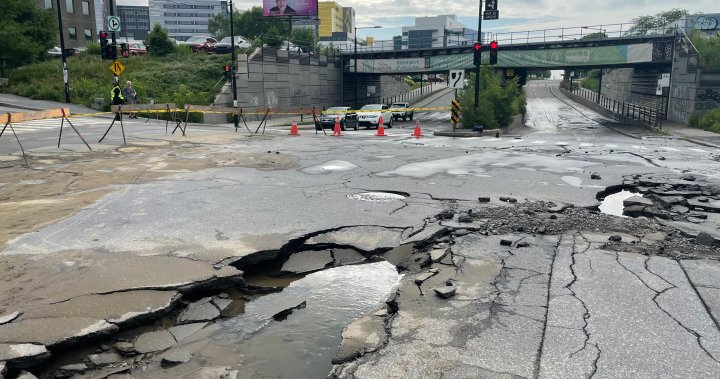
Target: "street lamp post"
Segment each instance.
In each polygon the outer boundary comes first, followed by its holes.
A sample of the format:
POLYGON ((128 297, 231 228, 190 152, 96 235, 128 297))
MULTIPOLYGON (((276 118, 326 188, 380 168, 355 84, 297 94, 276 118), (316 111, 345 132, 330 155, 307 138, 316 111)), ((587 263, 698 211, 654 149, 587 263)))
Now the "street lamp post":
POLYGON ((371 29, 382 28, 382 26, 372 26, 370 27, 354 27, 354 109, 358 109, 358 85, 357 64, 357 29, 371 29))
POLYGON ((57 0, 56 3, 58 22, 61 53, 63 72, 64 91, 65 97, 65 102, 70 104, 69 74, 68 72, 67 57, 67 53, 65 47, 64 34, 63 25, 60 6, 60 0, 57 0))
MULTIPOLYGON (((475 109, 479 108, 479 100, 480 84, 481 66, 479 61, 478 61, 475 68, 476 73, 475 80, 475 109)), ((479 3, 478 32, 477 42, 479 42, 482 49, 482 33, 481 31, 483 11, 483 0, 480 0, 479 3)))
MULTIPOLYGON (((236 70, 235 41, 234 36, 233 13, 233 7, 232 0, 229 0, 229 14, 231 41, 231 71, 232 75, 231 84, 231 88, 233 96, 233 109, 238 107, 237 93, 236 70)), ((238 115, 234 111, 233 116, 233 122, 236 132, 239 125, 239 119, 238 115)))

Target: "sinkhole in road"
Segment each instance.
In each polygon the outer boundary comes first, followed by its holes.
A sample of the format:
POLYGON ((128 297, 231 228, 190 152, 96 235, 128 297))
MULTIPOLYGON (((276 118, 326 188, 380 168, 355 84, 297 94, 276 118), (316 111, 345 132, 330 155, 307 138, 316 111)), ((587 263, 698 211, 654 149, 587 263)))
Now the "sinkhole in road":
POLYGON ((640 195, 626 190, 622 190, 622 191, 608 195, 602 201, 599 207, 600 212, 606 214, 613 215, 621 217, 628 217, 623 215, 624 207, 624 201, 634 196, 642 196, 640 195))
MULTIPOLYGON (((381 262, 331 268, 309 274, 288 284, 281 292, 265 295, 247 302, 243 313, 211 324, 171 350, 185 351, 193 353, 192 361, 178 366, 147 368, 138 377, 175 378, 202 367, 216 367, 229 366, 238 371, 237 378, 315 378, 326 377, 332 368, 332 359, 340 345, 342 330, 354 320, 384 306, 383 302, 402 277, 391 263, 381 262), (272 317, 285 310, 293 310, 283 319, 272 317), (304 307, 297 306, 304 303, 304 307)), ((259 284, 284 284, 270 280, 259 284)))
POLYGON ((394 191, 373 191, 371 192, 365 192, 349 194, 347 196, 350 200, 355 200, 371 202, 384 202, 401 201, 410 196, 410 194, 402 192, 394 191))

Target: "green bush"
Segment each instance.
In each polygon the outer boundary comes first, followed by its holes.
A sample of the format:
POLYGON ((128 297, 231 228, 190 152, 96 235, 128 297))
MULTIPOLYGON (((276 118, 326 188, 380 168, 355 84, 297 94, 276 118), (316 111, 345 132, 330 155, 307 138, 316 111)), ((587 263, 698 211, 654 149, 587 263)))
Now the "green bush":
POLYGON ((697 113, 693 113, 689 118, 688 122, 688 126, 695 128, 700 128, 699 122, 700 122, 701 115, 697 113))
POLYGON ((100 55, 100 44, 95 42, 93 42, 86 45, 86 49, 84 53, 84 54, 89 55, 100 55))
MULTIPOLYGON (((152 97, 156 103, 175 102, 179 107, 187 104, 206 105, 210 104, 215 93, 221 89, 215 85, 222 77, 226 57, 216 55, 173 53, 166 57, 134 56, 120 61, 126 67, 120 78, 121 84, 130 79, 138 93, 138 102, 147 104, 152 97)), ((102 61, 98 55, 83 54, 76 57, 70 57, 68 62, 71 91, 71 102, 89 106, 93 98, 104 98, 109 105, 113 74, 109 69, 110 61, 102 61)), ((54 59, 24 66, 12 71, 9 77, 9 86, 3 87, 4 91, 35 99, 62 101, 64 97, 61 64, 60 60, 54 59)))
POLYGON ((700 119, 699 123, 699 127, 705 130, 711 131, 713 132, 720 133, 720 108, 715 108, 717 109, 712 109, 704 113, 700 119))
POLYGON ((525 109, 525 99, 519 85, 519 78, 514 78, 503 83, 502 77, 494 72, 491 68, 483 67, 480 85, 480 100, 477 109, 474 105, 475 79, 474 73, 470 73, 468 87, 461 92, 460 99, 462 106, 461 110, 462 116, 462 127, 471 129, 475 124, 480 124, 489 129, 509 126, 512 121, 514 115, 522 113, 525 109))
POLYGON ((165 56, 174 52, 175 48, 175 44, 170 39, 166 30, 161 25, 156 23, 146 39, 149 54, 156 56, 165 56))

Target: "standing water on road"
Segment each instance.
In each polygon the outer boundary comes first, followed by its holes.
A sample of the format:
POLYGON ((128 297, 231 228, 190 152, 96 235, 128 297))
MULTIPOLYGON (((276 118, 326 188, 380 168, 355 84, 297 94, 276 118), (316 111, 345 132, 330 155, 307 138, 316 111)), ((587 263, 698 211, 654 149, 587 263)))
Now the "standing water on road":
POLYGON ((387 262, 368 264, 338 267, 311 274, 292 283, 281 292, 264 296, 247 303, 243 314, 207 327, 189 338, 190 342, 179 345, 171 350, 187 351, 193 354, 191 362, 158 371, 150 369, 132 374, 136 377, 168 378, 181 376, 200 367, 231 366, 233 370, 238 370, 238 378, 325 378, 332 368, 331 361, 340 345, 342 330, 354 320, 384 306, 383 302, 401 278, 393 265, 387 262), (306 308, 295 309, 284 321, 274 321, 273 315, 298 305, 306 301, 306 308))
POLYGON ((627 199, 637 195, 636 194, 626 190, 619 191, 620 192, 606 196, 599 207, 599 210, 603 213, 623 217, 628 217, 623 215, 624 208, 623 201, 627 199))

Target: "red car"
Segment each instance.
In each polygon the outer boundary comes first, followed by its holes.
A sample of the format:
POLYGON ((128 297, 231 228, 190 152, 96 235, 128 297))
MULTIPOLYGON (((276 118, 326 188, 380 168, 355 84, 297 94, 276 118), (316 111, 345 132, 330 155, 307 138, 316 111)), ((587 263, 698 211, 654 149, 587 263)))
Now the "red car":
POLYGON ((145 44, 141 42, 130 42, 128 48, 129 46, 129 51, 130 55, 145 55, 147 52, 147 48, 145 44))
POLYGON ((197 37, 192 37, 183 43, 190 47, 193 52, 199 52, 212 53, 214 49, 216 44, 218 43, 217 40, 211 37, 199 36, 195 36, 197 37))

